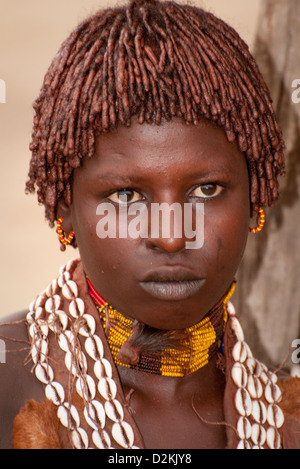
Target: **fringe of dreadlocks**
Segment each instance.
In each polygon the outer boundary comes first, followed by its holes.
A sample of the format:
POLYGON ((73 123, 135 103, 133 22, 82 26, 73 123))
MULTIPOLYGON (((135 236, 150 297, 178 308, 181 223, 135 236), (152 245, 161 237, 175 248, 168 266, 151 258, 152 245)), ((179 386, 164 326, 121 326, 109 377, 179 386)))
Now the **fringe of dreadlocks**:
POLYGON ((102 11, 80 25, 63 44, 46 74, 41 92, 34 105, 35 115, 31 146, 32 156, 26 189, 30 192, 37 190, 38 201, 45 205, 46 215, 52 226, 56 218, 57 203, 61 198, 71 204, 71 178, 73 169, 79 167, 83 157, 93 157, 97 133, 112 131, 119 123, 128 126, 133 116, 137 116, 139 123, 149 122, 159 125, 163 119, 169 120, 173 117, 181 117, 188 124, 197 124, 201 118, 206 118, 223 128, 229 141, 237 143, 239 149, 246 155, 250 174, 252 211, 257 211, 259 207, 270 205, 278 198, 278 176, 284 173, 283 140, 273 109, 269 91, 247 46, 233 29, 213 15, 195 7, 178 5, 171 2, 137 0, 124 7, 102 11))

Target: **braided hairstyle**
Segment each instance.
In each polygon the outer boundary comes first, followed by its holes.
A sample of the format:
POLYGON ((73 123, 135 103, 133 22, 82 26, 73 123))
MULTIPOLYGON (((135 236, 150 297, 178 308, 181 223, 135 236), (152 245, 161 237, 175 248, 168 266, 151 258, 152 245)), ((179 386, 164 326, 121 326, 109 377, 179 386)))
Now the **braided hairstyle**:
POLYGON ((177 4, 172 1, 146 0, 131 0, 127 6, 103 10, 83 22, 64 42, 46 74, 40 94, 34 104, 35 113, 32 140, 30 146, 32 155, 26 188, 27 192, 37 192, 38 202, 45 205, 45 214, 52 227, 57 216, 57 204, 61 200, 71 203, 72 174, 74 169, 79 167, 83 157, 93 157, 97 135, 113 130, 119 123, 130 126, 132 116, 136 116, 140 125, 145 122, 159 125, 163 119, 168 121, 175 117, 180 117, 188 124, 197 124, 202 117, 223 128, 229 142, 235 142, 247 161, 250 179, 251 206, 253 214, 262 206, 271 206, 278 197, 278 176, 284 174, 283 138, 275 116, 269 91, 249 50, 236 31, 212 14, 193 6, 177 4))

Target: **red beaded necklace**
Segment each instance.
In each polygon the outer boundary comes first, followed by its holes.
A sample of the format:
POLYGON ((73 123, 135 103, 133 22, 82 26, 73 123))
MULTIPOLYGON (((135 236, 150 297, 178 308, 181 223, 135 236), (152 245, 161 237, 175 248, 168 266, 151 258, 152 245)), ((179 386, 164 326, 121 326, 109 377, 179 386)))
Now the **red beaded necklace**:
POLYGON ((228 293, 208 314, 205 318, 195 325, 180 331, 176 345, 159 351, 148 350, 140 352, 131 347, 134 336, 141 332, 144 326, 136 321, 128 318, 108 304, 92 285, 91 281, 87 278, 89 293, 95 304, 105 331, 112 355, 116 364, 141 371, 160 375, 181 377, 196 371, 207 364, 220 348, 227 318, 226 305, 234 290, 235 281, 228 293))

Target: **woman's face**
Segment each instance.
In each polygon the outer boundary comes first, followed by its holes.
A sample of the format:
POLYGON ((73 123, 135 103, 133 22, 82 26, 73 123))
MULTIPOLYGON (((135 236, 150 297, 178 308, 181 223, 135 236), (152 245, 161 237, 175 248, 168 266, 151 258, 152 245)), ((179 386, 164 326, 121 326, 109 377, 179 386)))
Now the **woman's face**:
POLYGON ((159 329, 175 329, 188 327, 200 321, 227 291, 233 279, 243 254, 247 238, 250 214, 248 173, 245 159, 234 144, 228 142, 223 131, 204 121, 197 126, 188 126, 180 119, 158 126, 133 122, 130 128, 119 126, 115 131, 99 136, 94 158, 84 160, 82 167, 75 170, 73 184, 73 200, 68 219, 75 233, 85 271, 97 291, 114 307, 127 316, 159 329), (144 214, 148 225, 147 235, 135 236, 124 232, 124 213, 130 210, 126 224, 136 228, 135 233, 139 233, 138 214, 144 214), (163 202, 164 206, 161 217, 163 228, 150 211, 163 202), (176 204, 176 217, 168 216, 171 204, 176 204), (184 224, 197 231, 197 236, 187 233, 184 224), (100 232, 105 226, 108 236, 100 239, 100 232), (121 213, 123 217, 122 234, 118 229, 121 213), (175 231, 174 219, 183 232, 175 231), (188 243, 194 241, 193 248, 188 248, 188 243), (137 207, 141 210, 134 215, 134 211, 137 207), (112 207, 108 212, 100 211, 112 207))

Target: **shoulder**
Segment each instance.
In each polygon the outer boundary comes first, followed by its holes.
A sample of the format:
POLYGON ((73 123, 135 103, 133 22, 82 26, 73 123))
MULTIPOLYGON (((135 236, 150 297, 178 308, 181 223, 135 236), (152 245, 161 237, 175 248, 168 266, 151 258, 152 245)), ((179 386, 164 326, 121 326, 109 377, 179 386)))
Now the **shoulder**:
POLYGON ((1 384, 0 389, 0 448, 10 448, 13 423, 15 417, 28 398, 41 398, 41 386, 36 384, 34 377, 31 372, 31 364, 27 360, 30 350, 30 344, 28 338, 26 319, 27 310, 19 312, 0 319, 0 380, 1 384))
POLYGON ((0 359, 0 371, 1 375, 8 373, 20 367, 23 358, 28 354, 30 345, 29 344, 26 322, 26 317, 27 311, 26 310, 0 318, 0 347, 1 352, 0 359))
MULTIPOLYGON (((27 310, 25 310, 6 316, 0 318, 0 330, 1 350, 0 363, 3 365, 19 364, 19 359, 16 359, 16 357, 24 356, 26 352, 29 353, 29 344, 26 321, 27 310)), ((0 368, 2 373, 6 371, 7 367, 5 366, 0 368)))
POLYGON ((280 380, 278 383, 281 389, 282 393, 282 399, 280 406, 284 414, 285 418, 285 423, 282 430, 284 449, 300 449, 300 378, 287 378, 289 379, 280 380))
POLYGON ((28 339, 26 325, 26 316, 29 310, 24 310, 8 315, 4 316, 0 318, 0 333, 1 337, 4 336, 4 342, 6 339, 6 337, 13 339, 22 340, 22 339, 28 342, 28 339))

